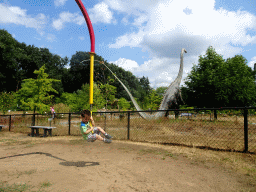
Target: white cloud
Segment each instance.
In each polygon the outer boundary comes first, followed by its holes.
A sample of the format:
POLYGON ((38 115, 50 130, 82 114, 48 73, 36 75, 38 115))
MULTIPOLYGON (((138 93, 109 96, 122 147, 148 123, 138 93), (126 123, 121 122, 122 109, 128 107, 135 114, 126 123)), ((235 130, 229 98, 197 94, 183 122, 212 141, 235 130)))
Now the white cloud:
POLYGON ((159 2, 163 0, 121 0, 123 1, 117 0, 104 0, 104 1, 110 8, 119 12, 121 12, 126 13, 130 15, 134 15, 138 16, 142 13, 144 13, 150 11, 152 7, 156 6, 158 3, 159 2))
POLYGON ((120 48, 125 46, 136 47, 140 47, 140 43, 142 42, 144 34, 143 31, 141 31, 138 33, 126 34, 117 38, 115 43, 114 44, 110 44, 109 47, 110 48, 120 48))
POLYGON ((148 21, 148 19, 147 15, 141 14, 140 16, 135 19, 134 18, 134 22, 133 25, 140 26, 144 23, 148 21))
MULTIPOLYGON (((150 86, 155 88, 161 86, 169 86, 171 82, 173 82, 176 78, 178 74, 180 65, 180 61, 179 59, 159 58, 154 58, 148 61, 146 61, 141 65, 139 66, 137 62, 132 60, 123 58, 119 58, 118 60, 113 62, 109 62, 109 63, 113 63, 124 69, 129 71, 133 73, 135 76, 140 77, 144 76, 149 78, 150 80, 150 86)), ((183 71, 183 75, 181 85, 185 84, 184 83, 184 80, 187 76, 188 75, 186 71, 190 71, 189 70, 192 66, 192 64, 186 65, 184 63, 183 71)), ((184 61, 189 64, 191 60, 190 60, 184 56, 184 61)))
POLYGON ((22 25, 26 27, 38 29, 42 29, 46 23, 46 17, 45 15, 41 13, 39 14, 35 17, 33 17, 29 15, 26 14, 27 10, 21 8, 16 6, 8 6, 10 7, 5 6, 2 4, 0 4, 0 23, 10 24, 11 23, 19 25, 22 25))
POLYGON ((117 0, 104 0, 104 1, 110 8, 111 9, 116 11, 119 13, 124 13, 124 18, 122 19, 122 23, 126 24, 124 25, 130 24, 139 27, 137 26, 142 26, 142 24, 146 23, 150 17, 151 11, 152 11, 152 7, 156 6, 161 0, 153 0, 155 1, 149 0, 121 0, 123 1, 117 0), (130 23, 129 23, 129 19, 132 22, 130 23))
POLYGON ((46 45, 42 44, 44 45, 39 46, 39 48, 43 48, 52 49, 54 48, 50 45, 46 45))
POLYGON ((64 6, 67 0, 54 0, 55 7, 56 6, 64 6))
POLYGON ((116 61, 112 61, 108 62, 111 63, 115 64, 120 67, 121 67, 126 70, 131 72, 135 72, 133 71, 137 69, 136 68, 140 67, 139 66, 137 62, 132 60, 123 58, 120 58, 116 61))
POLYGON ((106 3, 102 2, 97 4, 92 8, 88 10, 90 17, 92 23, 106 23, 117 22, 114 19, 113 14, 110 10, 108 5, 106 3))
MULTIPOLYGON (((223 55, 223 58, 230 58, 237 54, 243 53, 243 46, 256 44, 256 35, 248 35, 247 30, 256 30, 256 16, 246 11, 228 11, 222 8, 217 10, 214 8, 215 4, 215 0, 192 0, 157 0, 153 1, 147 0, 125 0, 121 1, 117 0, 105 0, 104 2, 112 9, 124 14, 125 16, 122 20, 123 23, 132 25, 137 27, 137 32, 126 33, 116 38, 114 43, 109 44, 109 48, 136 47, 142 48, 142 51, 148 51, 153 59, 144 62, 140 67, 132 68, 133 74, 140 77, 145 76, 149 77, 150 81, 152 87, 167 86, 177 77, 179 69, 180 52, 182 48, 186 49, 188 53, 184 55, 184 70, 181 85, 184 85, 184 80, 192 69, 193 64, 198 65, 198 55, 205 55, 206 50, 209 46, 213 46, 218 54, 223 55), (133 22, 129 23, 133 17, 133 22)), ((253 68, 254 63, 256 63, 256 57, 253 57, 249 65, 253 68)))
POLYGON ((35 37, 34 36, 35 39, 40 40, 41 40, 41 38, 35 37))
POLYGON ((252 68, 254 71, 254 65, 256 62, 256 56, 254 56, 248 64, 248 66, 252 68))
POLYGON ((47 34, 46 39, 47 41, 52 42, 56 41, 56 36, 53 34, 47 34))
POLYGON ((121 22, 126 25, 128 24, 128 18, 126 17, 124 17, 121 22))
MULTIPOLYGON (((137 70, 137 75, 141 77, 144 76, 148 77, 150 80, 150 85, 155 88, 161 86, 169 86, 171 82, 173 82, 177 76, 179 71, 180 63, 179 59, 159 58, 154 58, 152 59, 144 62, 137 70)), ((183 78, 184 76, 184 69, 183 71, 183 78)))
POLYGON ((71 14, 73 13, 67 12, 63 12, 59 14, 59 18, 54 20, 53 21, 52 25, 56 30, 60 30, 64 28, 64 24, 67 23, 74 23, 80 25, 84 24, 85 22, 84 17, 77 13, 71 14))
MULTIPOLYGON (((121 1, 113 0, 104 0, 111 8, 128 14, 132 14, 135 18, 133 24, 138 27, 138 32, 131 33, 122 35, 116 39, 115 43, 109 45, 110 48, 119 48, 127 46, 134 47, 140 47, 148 51, 152 57, 168 57, 177 58, 182 48, 186 48, 189 56, 200 55, 211 45, 222 54, 226 57, 228 55, 232 56, 241 52, 243 49, 231 45, 239 45, 244 46, 250 44, 256 43, 256 36, 251 36, 246 34, 248 30, 256 30, 256 16, 244 11, 228 11, 222 8, 214 10, 215 0, 193 0, 195 1, 187 0, 180 1, 178 0, 165 0, 153 1, 145 0, 137 1, 125 0, 121 1), (146 26, 141 26, 144 22, 146 26)), ((126 17, 124 20, 127 21, 126 17)))

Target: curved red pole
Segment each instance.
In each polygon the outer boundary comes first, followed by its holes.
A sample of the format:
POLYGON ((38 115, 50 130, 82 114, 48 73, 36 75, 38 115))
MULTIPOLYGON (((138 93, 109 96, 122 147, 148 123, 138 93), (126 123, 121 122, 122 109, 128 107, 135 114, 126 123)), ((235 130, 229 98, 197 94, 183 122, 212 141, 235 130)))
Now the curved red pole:
POLYGON ((82 0, 76 0, 76 4, 77 3, 79 7, 82 12, 87 24, 90 36, 91 44, 91 53, 95 53, 95 38, 94 31, 92 26, 91 21, 87 12, 82 2, 80 1, 82 0))

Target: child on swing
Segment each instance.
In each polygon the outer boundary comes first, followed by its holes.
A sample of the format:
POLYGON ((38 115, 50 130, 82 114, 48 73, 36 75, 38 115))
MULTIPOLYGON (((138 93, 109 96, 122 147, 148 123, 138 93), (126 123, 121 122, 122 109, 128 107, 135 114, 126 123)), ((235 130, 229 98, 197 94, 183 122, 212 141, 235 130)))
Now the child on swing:
POLYGON ((100 127, 95 127, 95 124, 92 116, 89 110, 84 110, 81 112, 81 116, 82 120, 81 123, 80 130, 82 134, 83 138, 89 142, 93 142, 96 140, 100 140, 106 143, 111 143, 111 140, 109 140, 113 137, 109 135, 100 127), (101 132, 105 137, 106 138, 101 137, 100 134, 101 132), (91 128, 89 124, 90 120, 92 124, 92 126, 91 128))

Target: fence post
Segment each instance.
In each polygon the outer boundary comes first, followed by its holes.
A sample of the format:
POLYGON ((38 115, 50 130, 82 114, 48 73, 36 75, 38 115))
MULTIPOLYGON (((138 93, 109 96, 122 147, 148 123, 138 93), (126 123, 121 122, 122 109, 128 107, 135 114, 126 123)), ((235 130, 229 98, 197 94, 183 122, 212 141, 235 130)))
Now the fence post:
POLYGON ((217 120, 217 111, 218 110, 214 109, 214 120, 217 120))
POLYGON ((10 114, 9 123, 9 132, 11 129, 11 116, 10 114))
POLYGON ((69 116, 68 120, 69 126, 69 130, 68 134, 70 135, 70 129, 71 125, 70 127, 71 121, 71 113, 69 111, 69 116))
POLYGON ((127 138, 129 141, 130 137, 130 111, 128 111, 128 124, 127 129, 128 127, 127 132, 127 138))
POLYGON ((32 126, 35 126, 35 112, 32 117, 32 126))
POLYGON ((244 151, 245 153, 248 152, 248 108, 247 110, 245 106, 244 113, 244 151))
POLYGON ((105 115, 104 114, 105 118, 105 122, 104 129, 106 132, 106 125, 107 113, 104 113, 105 115))

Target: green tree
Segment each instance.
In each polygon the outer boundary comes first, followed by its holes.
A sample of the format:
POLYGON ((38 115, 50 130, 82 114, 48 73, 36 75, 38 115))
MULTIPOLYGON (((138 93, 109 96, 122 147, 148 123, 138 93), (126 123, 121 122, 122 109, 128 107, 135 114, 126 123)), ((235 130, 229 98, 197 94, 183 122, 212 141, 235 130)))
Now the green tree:
POLYGON ((159 108, 162 98, 162 97, 157 94, 156 92, 157 91, 153 89, 150 93, 145 100, 147 101, 146 106, 147 109, 156 110, 159 108))
MULTIPOLYGON (((89 94, 90 86, 89 84, 84 84, 83 86, 82 84, 82 89, 77 91, 76 93, 77 93, 76 107, 76 111, 80 111, 84 109, 90 110, 89 98, 89 94)), ((105 101, 100 90, 100 89, 96 83, 94 83, 93 88, 93 111, 97 111, 99 109, 103 108, 105 103, 105 101)))
POLYGON ((55 104, 54 107, 55 111, 59 113, 67 113, 71 110, 70 109, 67 105, 62 103, 57 103, 59 104, 55 104))
POLYGON ((72 112, 76 111, 77 104, 76 100, 77 102, 77 95, 74 91, 74 93, 71 93, 63 92, 60 97, 61 98, 57 98, 56 101, 58 103, 62 103, 68 106, 72 112))
POLYGON ((130 103, 124 98, 120 98, 118 102, 119 107, 119 111, 121 108, 124 112, 125 111, 130 108, 130 103))
POLYGON ((11 34, 10 34, 5 30, 0 30, 0 80, 0 92, 5 91, 9 92, 11 91, 15 91, 16 85, 16 78, 18 66, 16 60, 21 54, 18 47, 17 46, 17 41, 13 38, 11 34))
POLYGON ((52 83, 55 82, 60 81, 58 80, 52 79, 48 79, 48 74, 44 72, 45 70, 45 65, 43 65, 39 70, 35 70, 33 73, 37 75, 37 79, 27 79, 23 80, 22 87, 17 93, 17 99, 20 104, 21 104, 20 107, 24 110, 32 110, 37 111, 40 113, 42 113, 49 110, 49 106, 53 97, 53 95, 48 94, 52 92, 58 93, 57 92, 56 90, 52 88, 52 83))
POLYGON ((144 102, 144 98, 150 94, 150 91, 153 89, 150 87, 150 83, 148 77, 144 77, 143 75, 143 77, 139 79, 139 83, 141 87, 140 91, 141 97, 139 99, 140 102, 144 102))
MULTIPOLYGON (((106 103, 105 101, 106 108, 107 110, 107 105, 109 101, 111 105, 114 102, 115 98, 116 91, 116 87, 113 86, 108 83, 104 84, 101 83, 99 87, 100 87, 101 91, 102 95, 103 93, 103 98, 104 96, 106 103)), ((108 80, 109 82, 113 82, 114 80, 109 77, 108 80)))
MULTIPOLYGON (((66 56, 64 59, 57 55, 50 53, 47 48, 39 48, 32 45, 28 45, 28 46, 24 43, 20 43, 16 40, 5 30, 0 30, 0 87, 0 91, 8 91, 6 92, 14 91, 18 91, 21 87, 22 80, 32 78, 36 78, 36 76, 33 72, 41 67, 45 64, 46 68, 46 73, 49 74, 49 78, 52 78, 61 80, 64 73, 64 66, 66 66, 68 62, 68 58, 66 56)), ((53 88, 57 90, 61 94, 63 91, 63 84, 60 82, 53 82, 53 88)))
POLYGON ((206 50, 206 55, 202 56, 199 56, 199 64, 196 66, 194 65, 191 72, 188 76, 185 82, 186 87, 182 87, 182 97, 184 94, 184 99, 186 104, 190 106, 205 107, 230 107, 250 105, 254 103, 254 97, 256 89, 254 82, 254 76, 252 71, 246 64, 246 59, 241 56, 236 56, 232 58, 225 61, 221 55, 217 54, 214 48, 210 47, 206 50))
POLYGON ((165 92, 168 87, 159 87, 156 89, 156 93, 160 96, 163 97, 165 92))
POLYGON ((226 64, 228 68, 226 71, 228 72, 227 77, 228 81, 225 83, 227 83, 226 88, 227 99, 225 99, 229 101, 229 106, 246 106, 255 105, 255 97, 256 93, 255 78, 254 72, 247 64, 247 60, 241 55, 235 55, 234 57, 230 58, 227 59, 226 64))
MULTIPOLYGON (((69 93, 63 92, 59 100, 58 98, 57 100, 60 104, 61 103, 68 105, 72 112, 78 112, 84 109, 86 109, 90 110, 89 97, 89 93, 90 85, 88 84, 84 84, 80 89, 73 93, 69 93)), ((97 84, 94 83, 93 90, 94 94, 93 105, 93 111, 97 111, 97 109, 100 109, 104 107, 105 101, 100 89, 97 84)))
MULTIPOLYGON (((89 52, 87 52, 77 51, 72 57, 70 61, 70 68, 68 74, 66 74, 68 81, 67 83, 68 85, 65 90, 65 92, 73 92, 81 88, 83 84, 85 84, 89 83, 90 75, 90 56, 89 52)), ((105 70, 101 70, 101 65, 97 62, 99 61, 103 61, 102 57, 96 54, 94 56, 95 63, 94 61, 94 75, 95 83, 99 84, 98 82, 99 80, 102 84, 103 83, 102 79, 104 71, 105 70)))
POLYGON ((15 102, 15 97, 13 92, 11 93, 3 92, 1 93, 0 94, 0 109, 3 113, 5 115, 8 110, 12 107, 15 102))

